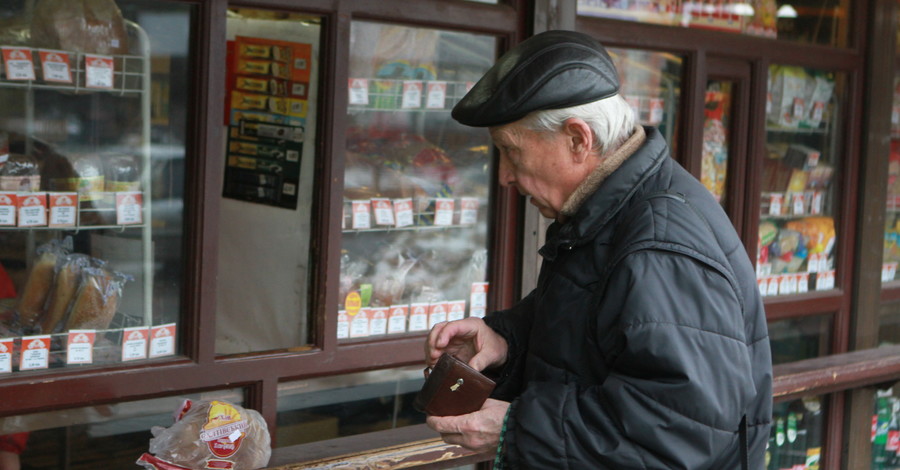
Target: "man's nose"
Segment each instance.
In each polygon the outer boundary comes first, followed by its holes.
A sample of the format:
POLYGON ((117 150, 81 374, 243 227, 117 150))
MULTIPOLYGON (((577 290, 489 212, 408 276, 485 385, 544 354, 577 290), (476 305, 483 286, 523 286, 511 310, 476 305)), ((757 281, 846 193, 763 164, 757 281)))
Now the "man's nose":
POLYGON ((498 170, 498 174, 499 184, 503 186, 508 187, 512 185, 514 181, 514 177, 513 173, 510 169, 509 165, 504 162, 505 159, 501 158, 499 164, 498 170))

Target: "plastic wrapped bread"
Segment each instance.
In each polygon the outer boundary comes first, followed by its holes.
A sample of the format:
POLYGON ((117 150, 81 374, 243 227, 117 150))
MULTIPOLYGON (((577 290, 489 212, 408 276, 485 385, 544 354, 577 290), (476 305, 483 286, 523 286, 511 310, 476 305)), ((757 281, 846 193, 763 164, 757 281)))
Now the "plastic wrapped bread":
POLYGON ((38 247, 37 251, 37 257, 30 270, 24 287, 19 298, 16 308, 19 326, 25 328, 31 328, 38 322, 45 311, 46 303, 52 287, 57 264, 61 257, 65 256, 67 250, 63 242, 54 240, 38 247))
POLYGON ((57 270, 54 280, 53 287, 48 299, 46 312, 42 317, 40 323, 42 333, 53 333, 57 326, 63 324, 64 318, 77 292, 81 279, 82 269, 91 266, 91 258, 83 254, 69 254, 64 257, 62 261, 58 263, 57 270))
POLYGON ((149 450, 138 459, 137 464, 150 469, 183 469, 228 468, 234 470, 251 470, 266 467, 271 455, 270 438, 265 421, 257 411, 219 400, 193 402, 186 400, 173 425, 167 428, 154 427, 151 431, 154 436, 150 441, 149 450))
POLYGON ((84 267, 81 273, 81 280, 73 301, 71 302, 65 327, 66 330, 77 329, 95 329, 100 330, 107 329, 115 316, 124 283, 126 279, 118 273, 112 273, 103 268, 95 267, 84 267))

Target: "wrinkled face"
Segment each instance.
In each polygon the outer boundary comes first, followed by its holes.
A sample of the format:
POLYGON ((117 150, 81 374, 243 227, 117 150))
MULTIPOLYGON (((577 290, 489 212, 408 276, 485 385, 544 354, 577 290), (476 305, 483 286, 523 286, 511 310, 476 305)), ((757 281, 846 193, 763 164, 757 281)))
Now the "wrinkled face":
POLYGON ((530 197, 530 201, 545 218, 557 219, 563 205, 580 182, 584 175, 580 173, 572 157, 568 136, 562 132, 539 132, 530 130, 516 123, 512 123, 490 128, 491 137, 499 152, 499 183, 504 186, 516 188, 520 194, 530 197))

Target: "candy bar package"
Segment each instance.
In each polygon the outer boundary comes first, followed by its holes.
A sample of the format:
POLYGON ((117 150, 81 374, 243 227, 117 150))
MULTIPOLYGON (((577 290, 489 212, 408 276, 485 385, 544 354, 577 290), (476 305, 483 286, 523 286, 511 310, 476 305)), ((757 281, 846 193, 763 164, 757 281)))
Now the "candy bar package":
POLYGON ((149 453, 145 453, 135 462, 146 469, 167 470, 219 468, 234 470, 251 470, 266 467, 271 455, 270 438, 265 421, 258 412, 222 400, 196 401, 186 400, 181 408, 176 411, 175 422, 169 428, 153 427, 151 431, 154 437, 149 442, 149 453))

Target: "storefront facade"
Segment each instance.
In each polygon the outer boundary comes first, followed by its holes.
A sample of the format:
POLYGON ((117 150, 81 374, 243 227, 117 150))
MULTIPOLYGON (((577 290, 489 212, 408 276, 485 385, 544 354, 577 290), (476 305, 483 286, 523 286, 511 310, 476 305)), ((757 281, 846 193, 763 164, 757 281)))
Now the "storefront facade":
MULTIPOLYGON (((812 2, 656 2, 419 0, 415 2, 350 0, 66 2, 19 0, 0 19, 3 67, 0 79, 0 288, 0 435, 28 437, 21 455, 24 468, 87 468, 100 462, 127 467, 147 448, 150 426, 167 426, 183 399, 228 401, 260 412, 271 433, 277 465, 328 457, 327 442, 342 444, 333 454, 379 455, 380 449, 422 440, 424 416, 412 409, 410 400, 422 383, 422 341, 432 324, 510 306, 534 284, 544 222, 512 191, 496 185, 494 152, 486 132, 455 124, 448 112, 502 52, 533 33, 557 27, 590 33, 608 47, 619 69, 623 92, 643 123, 661 129, 675 156, 719 198, 755 262, 769 321, 776 372, 776 412, 768 468, 892 468, 900 464, 892 436, 900 432, 900 406, 890 386, 900 378, 898 263, 895 178, 900 175, 897 2, 887 0, 812 2), (61 26, 65 18, 84 18, 76 34, 61 26)), ((435 442, 405 448, 411 460, 447 459, 446 449, 435 442)), ((491 459, 453 450, 447 468, 491 459)))

